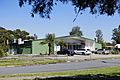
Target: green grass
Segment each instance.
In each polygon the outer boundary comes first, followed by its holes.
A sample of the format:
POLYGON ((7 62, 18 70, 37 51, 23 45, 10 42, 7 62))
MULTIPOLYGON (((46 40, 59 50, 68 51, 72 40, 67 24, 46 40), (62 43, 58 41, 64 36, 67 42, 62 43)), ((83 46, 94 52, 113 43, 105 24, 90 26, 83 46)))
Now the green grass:
POLYGON ((6 59, 0 60, 0 66, 24 66, 33 65, 44 64, 48 64, 57 63, 66 62, 63 60, 58 60, 44 59, 30 59, 32 60, 28 59, 21 59, 13 58, 11 59, 6 59))
MULTIPOLYGON (((68 78, 72 76, 77 77, 82 77, 86 78, 89 77, 87 78, 91 77, 92 78, 88 80, 110 80, 106 78, 111 78, 115 77, 116 79, 111 79, 114 80, 119 80, 120 79, 120 66, 115 66, 113 67, 104 68, 94 69, 89 70, 75 71, 77 70, 73 71, 69 71, 57 72, 48 72, 38 73, 24 74, 20 74, 6 75, 0 75, 0 78, 4 78, 15 77, 21 77, 25 76, 23 77, 30 76, 39 76, 43 77, 54 76, 59 76, 58 78, 60 78, 60 76, 66 76, 70 76, 68 78), (119 79, 117 79, 118 77, 119 79), (101 78, 103 79, 100 79, 101 78)), ((45 79, 46 80, 56 80, 57 78, 57 77, 54 77, 45 79)), ((77 78, 75 79, 71 79, 73 78, 69 79, 68 80, 77 80, 77 78)), ((62 77, 64 78, 61 80, 66 80, 68 79, 63 79, 66 77, 62 77)), ((42 79, 38 79, 36 80, 40 80, 42 79)))

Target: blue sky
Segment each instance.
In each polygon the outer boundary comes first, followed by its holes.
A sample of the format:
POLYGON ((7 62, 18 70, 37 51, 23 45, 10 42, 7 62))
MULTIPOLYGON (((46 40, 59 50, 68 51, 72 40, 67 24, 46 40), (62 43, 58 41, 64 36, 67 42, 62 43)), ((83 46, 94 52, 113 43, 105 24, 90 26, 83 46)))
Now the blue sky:
POLYGON ((88 14, 90 13, 86 11, 83 12, 83 14, 78 16, 75 22, 73 22, 73 18, 74 19, 76 15, 75 16, 74 8, 70 5, 72 4, 66 5, 67 4, 63 5, 59 4, 53 8, 52 14, 51 15, 51 19, 44 19, 39 16, 40 15, 35 15, 35 16, 33 19, 30 14, 31 10, 31 7, 27 5, 26 5, 22 8, 20 8, 18 4, 18 0, 0 0, 0 26, 1 26, 7 29, 10 29, 14 30, 19 28, 20 29, 28 31, 31 34, 29 35, 38 34, 36 35, 40 38, 44 38, 47 33, 55 33, 56 36, 64 36, 69 35, 69 33, 74 26, 79 26, 81 29, 84 35, 84 36, 89 38, 94 39, 95 35, 95 31, 98 29, 101 29, 103 33, 103 37, 105 41, 111 41, 112 34, 112 30, 120 25, 120 15, 116 14, 113 16, 108 16, 104 15, 100 16, 88 14))

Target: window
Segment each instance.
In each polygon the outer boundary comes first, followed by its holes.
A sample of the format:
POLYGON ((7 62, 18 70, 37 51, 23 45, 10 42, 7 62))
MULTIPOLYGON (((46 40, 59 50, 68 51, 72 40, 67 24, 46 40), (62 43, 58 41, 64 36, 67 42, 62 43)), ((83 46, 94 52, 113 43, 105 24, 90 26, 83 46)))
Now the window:
POLYGON ((68 45, 68 49, 72 50, 72 45, 68 45))

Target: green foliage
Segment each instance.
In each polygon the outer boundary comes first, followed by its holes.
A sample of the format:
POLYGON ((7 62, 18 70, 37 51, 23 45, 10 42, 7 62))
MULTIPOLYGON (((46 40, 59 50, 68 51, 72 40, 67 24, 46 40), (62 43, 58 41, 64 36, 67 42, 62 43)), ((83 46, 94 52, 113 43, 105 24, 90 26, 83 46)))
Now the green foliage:
POLYGON ((61 51, 63 47, 67 47, 67 45, 62 39, 58 41, 56 41, 56 44, 60 46, 60 51, 61 51))
POLYGON ((115 54, 119 54, 120 52, 119 50, 114 50, 110 53, 115 54))
POLYGON ((33 38, 29 36, 29 33, 23 30, 23 31, 19 29, 13 30, 15 31, 5 29, 5 28, 0 27, 0 49, 1 49, 5 52, 7 52, 9 50, 10 46, 14 40, 14 39, 18 39, 21 38, 22 40, 29 39, 33 38))
POLYGON ((42 42, 39 43, 43 45, 44 44, 48 44, 49 50, 49 54, 48 55, 50 55, 52 53, 54 53, 54 46, 55 38, 55 34, 49 34, 49 32, 46 36, 45 40, 42 42))
POLYGON ((82 36, 83 34, 81 30, 80 32, 80 27, 76 26, 74 27, 73 27, 71 32, 69 34, 72 36, 82 36))
POLYGON ((7 52, 6 54, 1 48, 0 51, 0 57, 3 57, 8 56, 7 52))
POLYGON ((112 38, 117 44, 120 44, 120 26, 119 24, 118 28, 113 29, 113 33, 112 38))
POLYGON ((101 30, 100 29, 96 30, 95 34, 96 32, 96 38, 98 39, 96 39, 98 43, 101 43, 103 40, 103 35, 101 30))
POLYGON ((24 40, 27 39, 28 35, 29 35, 29 33, 23 30, 22 32, 20 29, 17 29, 13 31, 14 35, 15 38, 18 39, 20 38, 24 40))
POLYGON ((57 42, 57 46, 58 45, 65 47, 68 45, 62 40, 60 40, 57 42))
POLYGON ((109 46, 113 46, 115 45, 109 42, 106 42, 106 45, 109 46))
POLYGON ((45 39, 48 44, 49 48, 49 55, 52 53, 54 53, 54 46, 55 38, 55 34, 47 34, 46 37, 46 39, 45 39))
POLYGON ((4 56, 4 52, 0 49, 0 57, 3 57, 4 56))
POLYGON ((96 42, 102 44, 102 48, 105 48, 106 46, 106 42, 104 42, 103 37, 102 31, 99 29, 97 30, 96 30, 95 34, 96 32, 96 42))
POLYGON ((45 41, 39 43, 42 45, 47 44, 47 42, 45 41))
POLYGON ((55 34, 49 34, 49 32, 46 36, 46 40, 45 38, 46 42, 53 43, 55 40, 55 34))
POLYGON ((13 38, 10 30, 7 30, 3 28, 4 29, 0 29, 0 49, 4 50, 2 51, 7 51, 9 47, 8 42, 7 44, 8 39, 10 42, 13 38))
POLYGON ((106 42, 102 41, 99 43, 102 44, 102 48, 106 48, 107 44, 106 46, 106 42))
POLYGON ((117 11, 120 15, 120 0, 19 0, 19 6, 21 7, 25 4, 27 3, 32 6, 32 11, 31 15, 33 18, 35 14, 39 14, 42 18, 50 18, 50 14, 52 11, 54 6, 57 5, 57 2, 62 2, 64 5, 64 3, 69 4, 67 3, 72 3, 72 5, 75 9, 75 13, 78 15, 80 12, 82 15, 82 11, 84 12, 85 10, 89 10, 90 13, 93 14, 105 15, 106 14, 109 16, 111 16, 115 14, 117 11))

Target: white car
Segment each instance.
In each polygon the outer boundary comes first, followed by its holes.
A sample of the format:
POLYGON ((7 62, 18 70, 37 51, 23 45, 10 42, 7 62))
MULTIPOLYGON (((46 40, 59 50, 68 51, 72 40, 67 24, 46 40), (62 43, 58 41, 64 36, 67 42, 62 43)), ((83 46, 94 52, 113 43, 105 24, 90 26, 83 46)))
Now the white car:
POLYGON ((77 49, 79 50, 74 50, 74 52, 78 55, 90 55, 91 53, 90 49, 77 49))
POLYGON ((111 50, 107 49, 98 49, 97 52, 99 54, 107 54, 111 53, 111 50))

